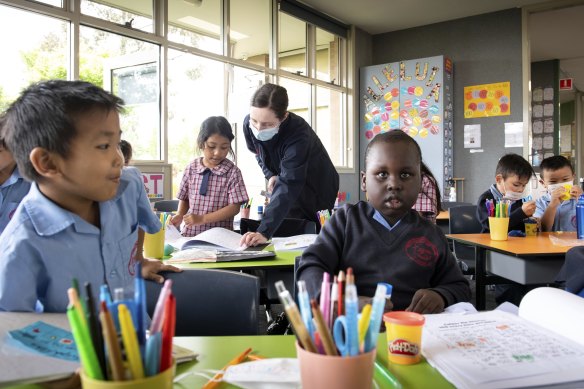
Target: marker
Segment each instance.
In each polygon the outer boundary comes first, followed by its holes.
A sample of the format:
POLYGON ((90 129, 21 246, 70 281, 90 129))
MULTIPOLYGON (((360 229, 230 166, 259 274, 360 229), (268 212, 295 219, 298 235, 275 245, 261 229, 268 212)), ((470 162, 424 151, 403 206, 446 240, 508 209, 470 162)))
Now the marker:
POLYGON ((338 307, 337 312, 338 316, 342 316, 344 313, 343 305, 344 303, 344 295, 345 279, 345 275, 343 271, 341 270, 338 275, 337 300, 337 305, 338 307))
POLYGON ((170 279, 166 279, 159 295, 155 308, 150 328, 150 333, 160 332, 162 328, 162 322, 164 310, 165 303, 171 291, 173 281, 170 279))
POLYGON ((373 300, 370 318, 370 323, 364 341, 364 351, 368 352, 376 348, 381 322, 385 307, 387 289, 386 284, 378 283, 376 291, 373 300))
POLYGON ((358 297, 356 288, 354 284, 347 284, 345 302, 346 308, 345 306, 346 313, 345 313, 347 325, 346 326, 346 333, 348 348, 348 356, 355 356, 359 354, 358 327, 358 297))
POLYGON ((317 353, 317 350, 313 341, 307 329, 302 320, 296 304, 288 291, 285 287, 283 281, 277 281, 275 284, 278 295, 281 302, 284 306, 285 311, 289 321, 292 325, 295 333, 300 343, 306 351, 317 353))
POLYGON ((369 327, 371 311, 372 306, 370 304, 366 304, 363 308, 358 322, 359 345, 363 344, 368 327, 369 327))
POLYGON ((329 315, 327 323, 329 329, 332 328, 333 324, 333 320, 335 316, 335 302, 337 301, 338 287, 337 282, 337 278, 336 275, 333 279, 331 290, 330 299, 330 308, 329 315))
POLYGON ((90 332, 91 339, 95 349, 99 364, 104 376, 107 376, 107 371, 106 366, 105 355, 103 347, 104 342, 103 341, 102 333, 100 328, 99 319, 96 313, 96 308, 90 283, 86 282, 84 285, 86 292, 86 317, 90 332))
POLYGON ((321 287, 320 302, 320 307, 325 324, 328 324, 330 317, 330 297, 331 293, 330 280, 330 276, 326 271, 323 275, 323 279, 321 287))
POLYGON ((132 375, 133 380, 144 378, 144 372, 143 365, 136 336, 136 333, 129 310, 125 304, 120 304, 118 307, 118 314, 124 347, 132 375))
POLYGON ((125 378, 125 371, 123 365, 121 350, 113 321, 110 313, 105 302, 106 301, 101 301, 100 308, 100 312, 99 316, 105 345, 107 349, 108 360, 112 377, 114 381, 123 381, 125 378))
POLYGON ((310 306, 310 300, 309 295, 307 291, 305 281, 301 280, 297 282, 298 288, 298 298, 302 319, 306 327, 311 338, 314 340, 314 327, 312 321, 312 316, 310 306))
POLYGON ((74 306, 70 305, 67 309, 67 316, 70 324, 81 362, 81 364, 86 374, 91 378, 98 380, 103 380, 104 377, 99 364, 87 327, 81 323, 80 317, 81 315, 77 312, 74 306))

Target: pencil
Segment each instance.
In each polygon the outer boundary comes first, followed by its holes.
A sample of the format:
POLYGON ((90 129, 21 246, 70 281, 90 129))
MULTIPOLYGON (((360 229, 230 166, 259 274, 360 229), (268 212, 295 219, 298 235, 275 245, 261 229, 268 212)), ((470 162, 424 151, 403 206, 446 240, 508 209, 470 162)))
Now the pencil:
POLYGON ((311 306, 315 323, 323 345, 325 351, 327 355, 338 356, 338 354, 335 346, 330 332, 327 326, 315 300, 313 298, 311 301, 311 306))
POLYGON ((344 272, 341 270, 338 275, 337 282, 338 282, 337 291, 337 305, 338 309, 337 310, 337 315, 341 317, 344 313, 344 294, 345 276, 344 272))
POLYGON ((100 312, 99 316, 101 324, 104 339, 107 350, 107 354, 113 381, 123 381, 125 378, 125 374, 120 347, 117 336, 117 333, 110 313, 105 302, 102 300, 100 307, 100 312))
POLYGON ((224 373, 229 366, 236 365, 244 361, 251 352, 252 350, 250 347, 240 354, 226 364, 221 371, 211 378, 201 389, 211 389, 215 388, 222 383, 221 379, 224 373))

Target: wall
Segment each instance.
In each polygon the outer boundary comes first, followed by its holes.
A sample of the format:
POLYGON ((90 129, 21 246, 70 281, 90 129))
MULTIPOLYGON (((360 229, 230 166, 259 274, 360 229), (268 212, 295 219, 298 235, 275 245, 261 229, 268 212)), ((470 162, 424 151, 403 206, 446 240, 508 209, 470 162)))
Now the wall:
MULTIPOLYGON (((353 46, 353 55, 349 54, 349 58, 352 58, 354 62, 354 67, 350 77, 354 81, 348 85, 355 85, 355 90, 358 91, 359 71, 360 67, 372 64, 372 36, 364 31, 354 27, 352 31, 354 37, 353 46)), ((359 160, 361 159, 357 153, 355 171, 351 173, 340 173, 340 191, 349 192, 351 195, 349 202, 354 203, 358 201, 362 195, 360 188, 359 160)), ((353 121, 349 124, 354 135, 354 146, 356 151, 360 150, 359 123, 359 102, 358 93, 355 99, 350 103, 349 108, 354 113, 353 121)))
MULTIPOLYGON (((440 55, 448 55, 454 63, 454 173, 456 177, 464 177, 464 201, 475 203, 481 193, 485 191, 494 181, 494 172, 498 159, 503 155, 510 152, 522 154, 522 148, 504 148, 504 122, 523 122, 522 73, 522 50, 521 9, 511 9, 503 11, 393 32, 375 35, 372 39, 372 61, 369 65, 440 55), (465 86, 493 83, 511 81, 511 115, 476 119, 464 119, 463 99, 465 86), (471 154, 468 149, 464 149, 463 137, 465 124, 481 124, 482 134, 482 148, 484 152, 471 154)), ((366 142, 362 142, 360 150, 360 163, 362 167, 366 142)))

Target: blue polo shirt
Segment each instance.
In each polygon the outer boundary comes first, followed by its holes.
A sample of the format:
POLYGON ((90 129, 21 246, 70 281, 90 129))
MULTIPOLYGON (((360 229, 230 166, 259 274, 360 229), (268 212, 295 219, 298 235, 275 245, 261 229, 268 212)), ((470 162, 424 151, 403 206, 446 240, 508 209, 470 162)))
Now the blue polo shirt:
MULTIPOLYGON (((576 206, 577 200, 571 199, 562 202, 556 211, 552 231, 576 231, 576 206)), ((536 200, 536 210, 533 216, 540 219, 549 205, 551 198, 550 194, 546 193, 543 196, 536 200)))
POLYGON ((136 175, 124 169, 116 196, 112 199, 99 204, 101 228, 96 227, 74 214, 60 207, 42 194, 35 182, 0 238, 0 311, 34 311, 38 301, 45 312, 65 312, 68 304, 67 289, 71 286, 72 278, 77 278, 80 283, 91 282, 94 296, 98 296, 99 285, 107 284, 112 292, 117 288, 133 289, 134 267, 133 255, 139 227, 150 233, 157 232, 161 226, 159 220, 151 210, 143 185, 136 175))
POLYGON ((20 175, 17 167, 16 167, 6 181, 0 185, 0 235, 12 217, 21 201, 29 191, 31 184, 20 175))

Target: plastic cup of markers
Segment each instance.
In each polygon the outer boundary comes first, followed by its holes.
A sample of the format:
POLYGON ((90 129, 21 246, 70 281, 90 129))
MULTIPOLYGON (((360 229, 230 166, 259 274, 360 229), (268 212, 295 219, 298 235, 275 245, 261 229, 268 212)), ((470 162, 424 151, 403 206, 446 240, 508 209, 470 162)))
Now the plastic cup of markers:
POLYGON ((160 231, 154 234, 145 233, 144 242, 144 256, 148 258, 153 258, 162 259, 164 255, 165 237, 165 229, 161 227, 160 231))
POLYGON ((508 234, 509 218, 501 217, 489 217, 489 224, 490 236, 491 240, 495 240, 499 241, 508 240, 508 234))
POLYGON ((80 373, 82 388, 85 389, 171 389, 173 386, 173 380, 176 368, 176 364, 174 362, 171 367, 156 375, 140 379, 125 381, 112 381, 98 380, 88 377, 82 368, 80 373))
POLYGON ((420 314, 412 312, 398 311, 393 311, 384 314, 383 319, 385 323, 388 349, 388 360, 389 364, 397 364, 406 365, 419 363, 422 357, 421 352, 422 329, 426 319, 420 314))
POLYGON ((371 389, 373 381, 374 365, 376 355, 376 348, 369 352, 350 357, 332 356, 322 354, 314 353, 304 350, 300 344, 296 341, 297 356, 299 361, 302 389, 320 389, 324 388, 347 389, 371 389))
POLYGON ((243 218, 249 219, 250 215, 250 208, 241 208, 240 211, 240 217, 243 218))

